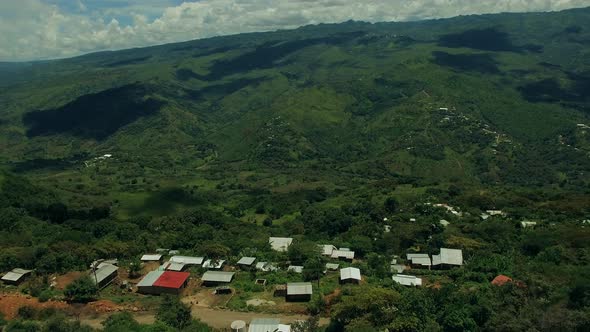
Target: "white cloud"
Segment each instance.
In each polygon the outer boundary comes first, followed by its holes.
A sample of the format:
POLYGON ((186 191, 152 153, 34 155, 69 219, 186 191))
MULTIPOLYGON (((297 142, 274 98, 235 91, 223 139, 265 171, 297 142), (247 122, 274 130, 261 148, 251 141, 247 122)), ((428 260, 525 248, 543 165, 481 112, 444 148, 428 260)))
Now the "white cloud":
POLYGON ((559 10, 590 5, 588 0, 497 0, 493 1, 455 0, 415 0, 411 1, 375 0, 352 1, 348 0, 203 0, 196 2, 187 2, 160 10, 160 14, 154 15, 154 4, 159 1, 133 2, 129 7, 104 8, 99 12, 89 13, 84 1, 78 0, 79 13, 64 13, 56 6, 48 5, 39 0, 21 0, 17 1, 0 1, 0 60, 22 60, 66 57, 99 50, 127 48, 237 33, 292 28, 308 24, 342 22, 350 19, 374 22, 449 17, 465 14, 559 10), (125 26, 108 14, 130 16, 133 22, 125 26), (158 17, 152 21, 147 17, 158 17))

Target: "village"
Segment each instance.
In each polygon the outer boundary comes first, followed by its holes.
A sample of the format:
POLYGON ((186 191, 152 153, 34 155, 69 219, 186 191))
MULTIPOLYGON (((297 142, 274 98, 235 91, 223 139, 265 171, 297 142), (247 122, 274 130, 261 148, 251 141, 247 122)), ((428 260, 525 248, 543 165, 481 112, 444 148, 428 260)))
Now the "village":
MULTIPOLYGON (((330 244, 317 244, 318 259, 325 263, 320 271, 306 271, 306 267, 292 264, 288 261, 263 261, 253 257, 242 257, 231 259, 212 258, 186 255, 179 250, 159 248, 150 253, 142 254, 140 268, 132 268, 133 263, 121 264, 118 259, 101 259, 90 263, 88 271, 76 274, 80 276, 87 275, 100 291, 99 299, 105 294, 116 292, 122 294, 129 293, 141 298, 169 294, 179 295, 183 302, 192 307, 225 310, 226 321, 216 323, 216 328, 230 328, 234 331, 290 331, 290 323, 304 318, 308 313, 306 306, 319 292, 329 298, 331 294, 340 292, 340 287, 352 287, 368 281, 361 271, 362 262, 350 248, 339 248, 330 244), (230 302, 236 297, 246 301, 245 310, 259 313, 247 321, 232 318, 230 302), (304 272, 318 272, 316 280, 305 281, 304 272), (266 312, 273 313, 270 317, 255 318, 266 312), (258 288, 258 292, 247 292, 254 287, 258 288), (138 270, 135 276, 132 270, 138 270)), ((390 262, 391 280, 400 285, 411 287, 430 286, 428 278, 410 273, 433 269, 446 270, 464 265, 462 249, 441 248, 439 254, 431 256, 425 253, 409 253, 404 256, 394 256, 390 262)), ((3 294, 15 292, 30 280, 37 278, 35 271, 15 268, 1 278, 4 287, 3 294)), ((280 237, 269 237, 268 243, 272 251, 285 254, 294 242, 294 238, 280 237)), ((59 285, 60 275, 52 278, 52 287, 64 287, 59 285)), ((131 311, 141 311, 135 306, 131 311)), ((236 312, 235 317, 243 317, 236 312)))

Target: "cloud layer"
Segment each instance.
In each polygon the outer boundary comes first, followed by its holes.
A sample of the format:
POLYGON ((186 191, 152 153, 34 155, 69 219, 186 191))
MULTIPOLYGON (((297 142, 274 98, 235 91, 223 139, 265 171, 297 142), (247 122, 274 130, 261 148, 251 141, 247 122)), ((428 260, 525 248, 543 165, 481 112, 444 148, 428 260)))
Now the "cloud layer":
POLYGON ((341 22, 352 19, 372 22, 385 21, 400 21, 448 17, 467 14, 510 12, 549 11, 588 6, 588 0, 496 0, 492 1, 456 0, 364 0, 360 1, 342 0, 205 0, 186 2, 175 0, 100 0, 67 0, 68 6, 61 5, 63 0, 11 0, 0 2, 0 61, 29 60, 67 57, 100 50, 112 50, 174 42, 237 33, 293 28, 308 24, 341 22))

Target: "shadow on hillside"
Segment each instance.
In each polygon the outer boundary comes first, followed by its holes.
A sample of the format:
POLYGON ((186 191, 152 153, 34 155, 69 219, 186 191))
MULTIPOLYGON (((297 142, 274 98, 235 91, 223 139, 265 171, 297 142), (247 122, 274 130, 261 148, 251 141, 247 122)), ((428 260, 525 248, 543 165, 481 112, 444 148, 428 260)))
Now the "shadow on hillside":
POLYGON ((151 56, 143 56, 145 57, 140 57, 129 59, 122 60, 110 63, 105 64, 104 66, 109 67, 115 67, 128 65, 137 64, 144 62, 153 57, 151 56))
POLYGON ((465 71, 470 71, 495 74, 500 72, 500 71, 497 65, 498 64, 490 54, 452 54, 444 52, 436 51, 431 53, 434 57, 433 63, 442 66, 450 67, 456 70, 465 71))
POLYGON ((529 44, 522 46, 514 45, 510 39, 509 34, 494 28, 487 28, 483 29, 473 29, 458 33, 444 35, 439 38, 438 45, 443 47, 456 48, 469 48, 488 51, 503 51, 521 53, 519 52, 527 51, 537 53, 542 52, 543 46, 539 45, 529 44))
POLYGON ((568 77, 571 81, 568 88, 563 86, 554 78, 545 79, 527 84, 518 88, 523 98, 530 102, 558 102, 560 101, 574 103, 581 103, 590 101, 590 94, 587 92, 590 91, 590 74, 567 73, 568 77))
POLYGON ((295 52, 308 47, 321 44, 332 45, 341 44, 352 40, 358 37, 365 35, 365 32, 360 31, 358 32, 342 33, 327 37, 307 39, 287 42, 280 42, 276 41, 263 44, 259 46, 253 51, 245 53, 230 59, 217 61, 211 66, 209 75, 197 75, 195 78, 208 81, 217 80, 230 75, 246 72, 258 69, 267 69, 276 66, 278 61, 295 52))
POLYGON ((265 78, 258 78, 254 79, 240 79, 236 80, 226 83, 208 86, 204 88, 197 90, 185 90, 190 98, 194 100, 200 100, 204 99, 208 97, 221 97, 229 95, 244 88, 248 86, 255 86, 266 80, 265 78))
POLYGON ((137 84, 133 84, 107 90, 94 94, 84 95, 61 107, 48 110, 38 110, 27 113, 23 117, 24 124, 28 127, 27 136, 31 137, 58 134, 69 134, 75 136, 101 140, 116 132, 120 128, 135 121, 140 118, 156 113, 162 106, 163 102, 145 96, 149 93, 147 87, 137 84))

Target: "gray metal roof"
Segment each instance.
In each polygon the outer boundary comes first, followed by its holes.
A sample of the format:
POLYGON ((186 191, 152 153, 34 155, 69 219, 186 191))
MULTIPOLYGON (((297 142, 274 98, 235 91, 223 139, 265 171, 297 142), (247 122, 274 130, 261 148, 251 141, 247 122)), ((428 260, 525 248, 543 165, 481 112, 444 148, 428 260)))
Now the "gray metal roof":
POLYGON ((165 271, 151 271, 136 285, 139 287, 148 287, 153 285, 160 277, 164 272, 165 271))
POLYGON ((390 266, 391 272, 393 272, 402 273, 406 268, 406 266, 404 265, 399 264, 395 264, 390 266))
POLYGON ((202 266, 203 268, 214 269, 221 269, 225 262, 225 260, 213 260, 209 259, 204 262, 202 266))
POLYGON ((349 280, 347 279, 361 280, 361 274, 360 269, 352 267, 348 267, 340 270, 340 280, 349 280))
POLYGON ((429 256, 428 254, 424 253, 409 253, 406 255, 407 259, 408 260, 412 260, 414 258, 428 258, 429 256))
POLYGON ((169 262, 166 268, 166 270, 171 271, 182 271, 184 268, 186 264, 182 263, 173 262, 169 262))
POLYGON ((33 272, 33 270, 29 270, 18 268, 14 268, 12 271, 12 272, 21 274, 25 275, 29 274, 33 272))
POLYGON ((14 282, 20 280, 25 275, 18 273, 17 273, 10 271, 11 272, 7 272, 1 279, 1 280, 6 281, 12 281, 14 282))
POLYGON ((311 295, 313 291, 312 290, 312 284, 309 282, 298 282, 296 283, 288 283, 287 286, 287 295, 311 295))
POLYGON ((146 254, 141 257, 141 261, 159 261, 162 257, 162 255, 158 254, 146 254))
POLYGON ((393 281, 405 286, 421 286, 422 284, 422 279, 415 276, 397 274, 392 277, 393 281))
POLYGON ((256 260, 256 258, 254 257, 243 257, 236 263, 239 265, 244 265, 251 266, 256 260))
POLYGON ((459 249, 455 249, 441 248, 440 253, 440 260, 442 264, 455 265, 459 265, 457 266, 463 265, 463 261, 462 250, 459 249))
POLYGON ((326 263, 326 269, 331 270, 337 270, 339 268, 339 264, 333 263, 326 263))
POLYGON ((202 281, 215 282, 227 282, 227 283, 231 282, 235 273, 234 272, 214 271, 206 271, 201 278, 202 281))
POLYGON ((339 258, 354 259, 355 253, 354 251, 344 250, 334 250, 332 253, 331 257, 334 258, 339 258))
POLYGON ((413 264, 417 265, 428 266, 432 265, 432 263, 430 257, 426 256, 428 257, 416 257, 411 259, 412 263, 413 264))
POLYGON ((318 245, 321 251, 321 254, 327 256, 331 256, 333 251, 338 249, 335 246, 331 245, 318 245))
POLYGON ((256 263, 256 269, 260 270, 264 272, 274 271, 278 270, 278 268, 275 263, 263 262, 260 262, 256 263))
POLYGON ((287 249, 291 244, 293 240, 293 238, 272 237, 269 237, 269 245, 270 243, 272 249, 276 251, 287 251, 287 249))
POLYGON ((91 274, 91 278, 93 282, 98 283, 100 283, 118 271, 118 267, 114 265, 102 263, 100 264, 104 264, 96 270, 96 271, 91 274))
POLYGON ((270 318, 256 318, 251 320, 251 322, 249 326, 248 332, 273 332, 277 331, 278 328, 280 323, 280 319, 270 318))
POLYGON ((181 263, 187 265, 199 265, 203 264, 204 258, 205 257, 201 257, 183 256, 175 255, 170 258, 170 262, 179 263, 181 263))

